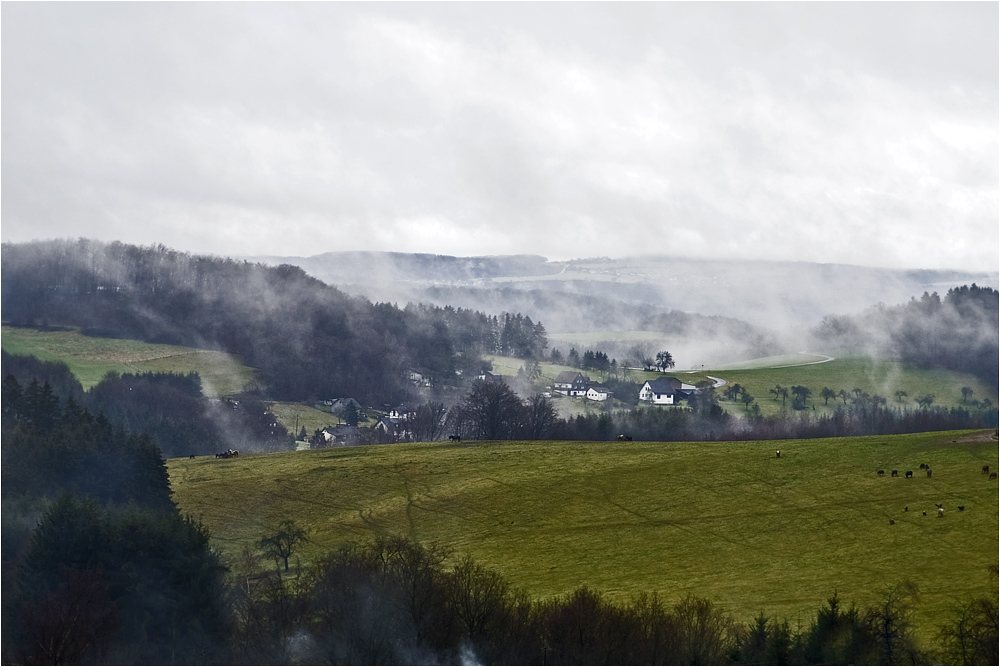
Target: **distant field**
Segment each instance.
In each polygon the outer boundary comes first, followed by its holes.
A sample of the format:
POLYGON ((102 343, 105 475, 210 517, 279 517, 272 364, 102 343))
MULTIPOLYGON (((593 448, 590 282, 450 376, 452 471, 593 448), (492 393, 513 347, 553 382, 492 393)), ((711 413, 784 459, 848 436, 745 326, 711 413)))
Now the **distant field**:
MULTIPOLYGON (((819 394, 825 386, 836 392, 843 389, 852 395, 855 388, 885 397, 891 407, 917 408, 916 398, 929 394, 935 395, 934 405, 946 407, 964 406, 961 388, 967 386, 974 390, 969 400, 990 399, 995 406, 998 402, 997 390, 970 374, 940 369, 925 369, 895 360, 880 360, 868 358, 842 358, 816 363, 830 358, 823 354, 797 353, 755 359, 714 369, 695 372, 670 370, 665 375, 677 377, 685 383, 694 385, 710 376, 725 380, 728 385, 738 383, 749 391, 765 416, 791 411, 791 393, 784 406, 769 391, 777 385, 789 388, 795 385, 807 386, 812 393, 808 403, 810 413, 831 413, 842 401, 835 398, 826 403, 819 394), (895 395, 896 391, 905 391, 907 396, 898 401, 895 395)), ((506 357, 491 357, 496 372, 512 377, 523 364, 523 360, 506 357)), ((551 384, 560 371, 578 369, 567 366, 541 362, 543 383, 551 384)), ((561 417, 588 411, 591 404, 581 402, 559 406, 561 417)), ((641 383, 664 375, 656 371, 631 371, 634 381, 641 383)), ((722 400, 722 406, 732 414, 744 415, 746 408, 741 402, 722 400)), ((603 374, 593 371, 580 371, 597 381, 604 381, 603 374)))
POLYGON ((198 372, 202 378, 204 394, 210 396, 238 393, 254 376, 254 371, 240 362, 237 357, 226 353, 178 346, 146 343, 141 341, 83 336, 77 331, 54 331, 44 332, 32 329, 3 326, 0 330, 0 346, 9 353, 34 356, 44 361, 64 361, 86 390, 97 384, 108 371, 126 372, 170 372, 179 373, 198 372))
MULTIPOLYGON (((836 392, 843 389, 853 396, 852 389, 858 388, 865 392, 886 397, 887 405, 916 409, 916 397, 932 393, 935 397, 934 405, 949 407, 962 405, 961 387, 968 386, 975 390, 970 400, 989 399, 997 405, 997 390, 969 374, 941 369, 922 369, 911 364, 891 360, 839 359, 830 362, 797 366, 709 371, 705 373, 725 379, 729 384, 738 383, 746 388, 760 406, 763 414, 777 414, 784 409, 791 411, 791 394, 783 409, 781 399, 775 400, 769 390, 779 384, 787 388, 794 385, 806 386, 813 392, 808 402, 810 413, 814 406, 817 413, 833 410, 837 404, 843 404, 839 399, 831 399, 827 405, 819 394, 825 386, 836 392), (895 391, 904 391, 908 394, 901 402, 896 400, 895 391)), ((743 403, 722 401, 726 410, 735 414, 743 414, 745 410, 743 403)), ((775 366, 783 366, 788 357, 772 358, 775 366)))
POLYGON ((688 593, 706 596, 746 621, 760 611, 805 624, 832 593, 859 604, 873 603, 882 586, 909 579, 917 583, 923 598, 916 618, 921 632, 928 634, 955 602, 973 595, 998 593, 986 569, 997 564, 998 486, 979 471, 983 464, 998 466, 997 442, 988 431, 799 441, 711 443, 611 443, 543 442, 389 445, 247 456, 224 461, 209 458, 169 460, 170 479, 180 509, 205 523, 224 552, 233 555, 259 538, 267 525, 290 517, 309 529, 312 541, 301 555, 305 563, 341 543, 389 533, 440 544, 494 567, 535 597, 563 594, 587 584, 620 601, 639 591, 655 591, 671 603, 688 593), (915 479, 876 477, 879 468, 916 471, 915 479), (945 518, 935 517, 935 502, 945 505, 945 518), (923 475, 919 463, 929 463, 934 478, 923 475))

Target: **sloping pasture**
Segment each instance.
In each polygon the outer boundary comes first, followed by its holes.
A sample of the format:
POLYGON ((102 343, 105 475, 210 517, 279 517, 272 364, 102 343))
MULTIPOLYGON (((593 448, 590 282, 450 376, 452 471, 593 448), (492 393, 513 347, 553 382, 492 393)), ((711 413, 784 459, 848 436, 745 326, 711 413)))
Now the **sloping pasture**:
POLYGON ((229 460, 175 459, 167 463, 180 510, 204 521, 223 551, 234 556, 280 519, 292 518, 310 531, 311 541, 299 554, 304 564, 344 542, 394 533, 427 543, 437 543, 495 568, 535 597, 563 594, 585 584, 623 601, 639 591, 656 591, 670 602, 690 593, 710 598, 744 620, 760 611, 805 624, 832 593, 862 605, 876 600, 883 586, 912 579, 923 594, 916 621, 929 633, 956 601, 997 589, 987 569, 997 564, 998 486, 980 471, 984 464, 997 469, 998 445, 991 432, 951 432, 898 436, 726 443, 647 443, 501 442, 375 446, 247 456, 229 460), (932 466, 933 478, 919 470, 920 462, 932 466), (937 518, 934 503, 943 503, 946 516, 937 518))
POLYGON ((84 336, 76 330, 40 331, 33 329, 2 326, 0 341, 3 349, 11 354, 32 355, 43 361, 64 361, 86 390, 98 383, 109 370, 121 373, 160 372, 185 373, 198 372, 202 380, 204 393, 208 396, 221 396, 237 393, 254 378, 254 370, 241 363, 237 357, 229 353, 162 344, 153 344, 135 340, 84 336))

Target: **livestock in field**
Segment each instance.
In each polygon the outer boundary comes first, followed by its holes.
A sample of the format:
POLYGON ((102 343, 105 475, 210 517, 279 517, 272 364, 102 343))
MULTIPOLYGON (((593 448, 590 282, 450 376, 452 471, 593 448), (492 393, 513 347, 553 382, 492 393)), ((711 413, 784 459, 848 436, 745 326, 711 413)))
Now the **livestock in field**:
POLYGON ((449 436, 449 441, 461 442, 461 436, 456 434, 454 434, 449 436))
POLYGON ((911 478, 913 477, 913 473, 912 470, 908 470, 907 472, 906 470, 905 477, 907 478, 911 478))
POLYGON ((957 509, 960 511, 964 511, 965 507, 963 504, 962 506, 958 506, 957 509))
POLYGON ((898 475, 898 470, 892 470, 891 473, 891 477, 897 477, 898 475))
POLYGON ((889 519, 889 523, 890 525, 894 525, 895 523, 896 522, 892 519, 889 519))
POLYGON ((882 475, 883 477, 885 473, 884 469, 881 469, 877 471, 877 475, 881 477, 882 475))
POLYGON ((921 463, 919 467, 921 469, 925 469, 927 467, 926 464, 922 463, 921 463))
POLYGON ((997 473, 995 472, 991 473, 990 474, 989 478, 990 480, 997 479, 997 473))
POLYGON ((908 506, 905 506, 904 508, 904 512, 908 512, 908 506))
POLYGON ((621 442, 629 442, 633 440, 631 436, 623 434, 620 434, 617 439, 621 442))
POLYGON ((195 454, 190 454, 189 457, 189 459, 195 459, 195 454))
POLYGON ((926 468, 926 473, 927 477, 931 477, 932 476, 932 472, 930 468, 926 468))
POLYGON ((776 458, 780 458, 781 454, 780 450, 776 450, 776 458))
POLYGON ((989 473, 989 465, 984 465, 982 468, 982 473, 985 474, 989 473))
POLYGON ((944 512, 943 508, 938 506, 937 513, 938 518, 943 518, 944 512))

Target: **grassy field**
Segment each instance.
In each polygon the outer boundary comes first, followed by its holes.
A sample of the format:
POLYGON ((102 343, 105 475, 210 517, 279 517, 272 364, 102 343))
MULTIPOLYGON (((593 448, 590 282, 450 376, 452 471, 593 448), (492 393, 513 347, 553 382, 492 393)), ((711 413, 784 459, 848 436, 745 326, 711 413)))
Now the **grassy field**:
MULTIPOLYGON (((678 377, 685 383, 693 385, 710 376, 723 379, 729 384, 738 383, 749 391, 765 416, 793 411, 791 393, 784 405, 769 392, 777 384, 787 388, 800 384, 811 389, 812 395, 808 401, 809 411, 818 413, 831 412, 842 403, 840 399, 832 399, 826 404, 819 394, 824 386, 836 391, 843 389, 850 393, 857 387, 871 395, 877 394, 888 399, 887 405, 913 409, 917 408, 916 398, 928 394, 935 395, 934 405, 948 407, 964 405, 961 390, 965 385, 975 390, 969 400, 990 399, 995 406, 998 402, 997 390, 970 374, 942 369, 925 369, 895 360, 880 360, 868 358, 839 358, 823 363, 814 363, 829 357, 814 354, 797 353, 751 360, 715 369, 696 372, 670 371, 665 375, 678 377), (895 391, 905 391, 908 395, 898 402, 895 391)), ((490 357, 496 372, 512 378, 524 362, 520 359, 505 357, 490 357)), ((542 376, 540 382, 550 384, 560 371, 580 369, 543 362, 540 366, 542 376)), ((747 409, 741 402, 723 400, 722 405, 731 414, 744 415, 747 409)), ((589 405, 559 405, 561 416, 585 412, 589 405)), ((632 371, 633 380, 640 383, 661 376, 658 372, 632 371)), ((604 381, 603 374, 595 371, 580 371, 597 381, 604 381)), ((720 394, 726 389, 719 387, 720 394)))
MULTIPOLYGON (((787 388, 793 385, 804 385, 813 391, 808 404, 815 407, 817 412, 830 411, 843 402, 832 398, 827 406, 819 394, 824 386, 836 391, 843 389, 850 393, 855 388, 885 397, 889 406, 917 408, 915 398, 928 394, 936 395, 934 405, 949 407, 962 405, 961 387, 968 386, 975 390, 970 400, 989 399, 997 405, 997 390, 969 374, 941 369, 924 369, 898 361, 851 358, 839 359, 826 363, 782 367, 788 359, 779 357, 773 367, 710 371, 705 373, 725 379, 729 384, 738 383, 746 388, 760 406, 763 414, 774 414, 786 410, 791 411, 791 394, 783 408, 781 399, 775 400, 769 390, 779 384, 787 388), (900 403, 895 397, 895 391, 905 391, 907 395, 900 403)), ((722 401, 726 410, 735 414, 744 414, 745 408, 741 402, 722 401)), ((687 375, 679 375, 683 380, 687 375)))
POLYGON ((3 350, 13 354, 32 355, 44 361, 64 361, 86 390, 97 384, 108 371, 126 372, 170 372, 179 373, 198 372, 202 379, 204 393, 208 396, 227 395, 239 392, 254 376, 254 371, 240 362, 238 358, 226 353, 171 345, 152 344, 134 340, 90 337, 73 330, 44 332, 32 329, 3 326, 0 330, 0 344, 3 350))
POLYGON ((620 601, 639 591, 657 591, 671 602, 688 593, 708 597, 744 620, 761 610, 805 624, 832 592, 861 605, 874 602, 883 585, 909 579, 917 583, 923 595, 916 622, 927 633, 958 599, 997 590, 986 569, 997 564, 998 496, 996 483, 980 472, 982 465, 998 466, 997 442, 988 431, 801 441, 720 443, 560 443, 542 442, 390 445, 248 456, 230 460, 174 459, 167 463, 180 510, 204 521, 223 551, 232 555, 259 538, 270 524, 290 517, 309 529, 312 541, 301 553, 304 563, 341 543, 388 532, 443 545, 492 566, 537 597, 566 593, 582 585, 594 586, 620 601), (915 479, 877 477, 879 468, 919 472, 915 479), (928 479, 917 466, 928 462, 935 474, 928 479), (934 503, 944 503, 946 517, 936 518, 934 503))

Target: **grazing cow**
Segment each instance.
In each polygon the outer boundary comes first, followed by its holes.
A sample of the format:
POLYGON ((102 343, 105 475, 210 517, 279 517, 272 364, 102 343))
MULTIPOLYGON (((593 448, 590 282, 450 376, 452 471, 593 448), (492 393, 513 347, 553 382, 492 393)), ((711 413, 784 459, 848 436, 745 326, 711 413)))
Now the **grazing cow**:
POLYGON ((461 436, 456 434, 454 434, 449 436, 449 440, 452 441, 457 442, 461 442, 461 436))
POLYGON ((989 473, 989 465, 984 465, 982 469, 982 473, 985 474, 989 473))
POLYGON ((927 514, 926 511, 922 512, 923 517, 924 516, 928 515, 927 514))
POLYGON ((964 511, 965 508, 964 505, 962 506, 958 506, 958 508, 956 508, 960 511, 964 511))
POLYGON ((907 478, 911 478, 913 477, 913 473, 912 470, 908 470, 907 472, 906 470, 905 477, 907 478))
POLYGON ((894 525, 895 521, 893 519, 889 519, 889 523, 890 525, 894 525))
POLYGON ((882 475, 883 477, 885 473, 884 469, 881 469, 877 471, 877 475, 881 477, 882 475))
POLYGON ((892 470, 891 473, 891 477, 897 477, 898 475, 898 470, 892 470))
POLYGON ((989 478, 990 480, 997 479, 997 473, 995 472, 991 473, 990 474, 989 478))
POLYGON ((907 506, 905 507, 904 508, 904 512, 908 512, 908 506, 907 506))
POLYGON ((189 459, 195 459, 195 454, 190 454, 189 457, 189 459))
POLYGON ((943 518, 944 512, 943 508, 938 506, 937 513, 938 518, 943 518))
POLYGON ((926 473, 927 477, 931 477, 932 476, 932 472, 930 468, 926 468, 926 473))
POLYGON ((922 463, 921 462, 920 467, 919 465, 920 469, 924 469, 926 468, 926 464, 922 463))
POLYGON ((780 458, 781 454, 780 450, 776 450, 776 458, 780 458))

